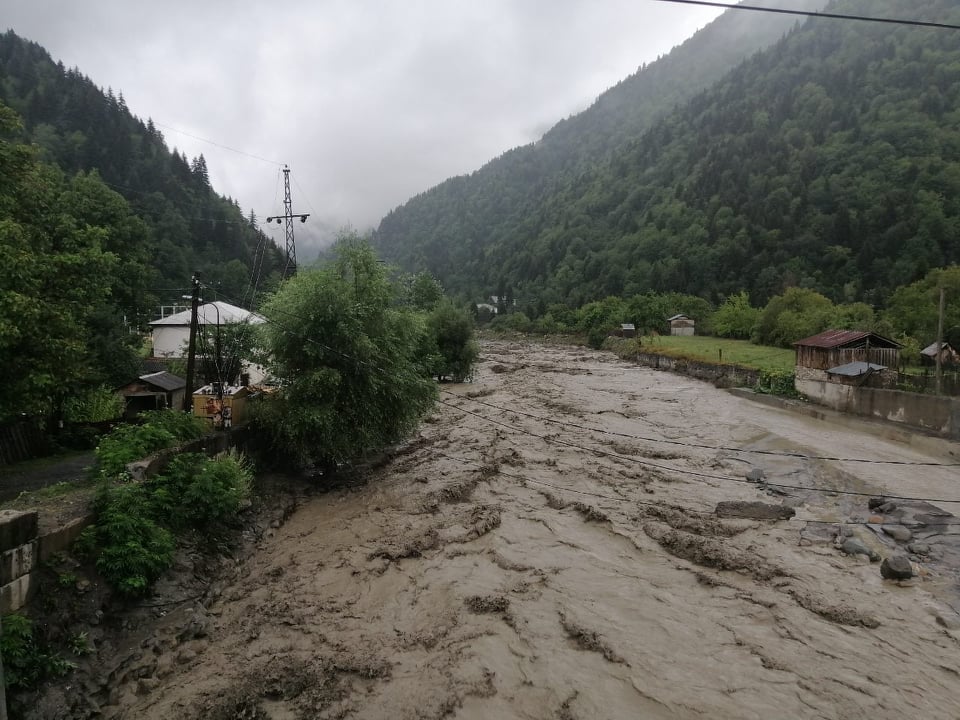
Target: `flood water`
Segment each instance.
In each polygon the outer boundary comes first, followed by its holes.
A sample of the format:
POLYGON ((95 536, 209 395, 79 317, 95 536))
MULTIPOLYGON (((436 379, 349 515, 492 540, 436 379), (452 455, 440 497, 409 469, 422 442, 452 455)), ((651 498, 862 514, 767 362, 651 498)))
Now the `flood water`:
MULTIPOLYGON (((576 348, 501 341, 483 345, 483 362, 474 383, 444 387, 438 409, 404 451, 360 486, 313 497, 269 537, 210 607, 208 636, 189 641, 150 692, 127 692, 107 716, 134 718, 562 718, 956 718, 960 713, 960 632, 942 624, 955 616, 957 578, 948 547, 954 529, 946 515, 941 533, 914 529, 932 549, 914 561, 921 576, 899 584, 881 578, 878 562, 842 554, 833 543, 838 533, 849 532, 884 557, 899 549, 867 506, 868 497, 839 491, 960 500, 959 468, 898 463, 957 463, 956 445, 866 423, 820 420, 750 401, 696 380, 632 366, 603 353, 576 348), (795 508, 790 520, 720 520, 713 512, 718 501, 761 501, 795 508), (767 489, 744 479, 756 467, 764 471, 767 489)), ((933 503, 957 511, 960 503, 933 503)))

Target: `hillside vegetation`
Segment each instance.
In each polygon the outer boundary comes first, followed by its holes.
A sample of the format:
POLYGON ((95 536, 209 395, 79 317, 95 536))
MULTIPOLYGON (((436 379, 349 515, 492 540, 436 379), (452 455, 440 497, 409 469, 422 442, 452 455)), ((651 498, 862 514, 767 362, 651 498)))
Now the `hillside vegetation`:
MULTIPOLYGON (((556 129, 555 138, 583 147, 595 162, 589 166, 572 162, 542 174, 528 159, 551 153, 552 134, 536 146, 515 150, 469 177, 454 179, 412 200, 383 219, 376 238, 386 254, 409 269, 428 268, 452 291, 476 298, 507 292, 534 318, 556 303, 574 307, 610 295, 627 297, 646 292, 681 292, 716 302, 744 290, 759 305, 792 286, 806 287, 836 302, 882 305, 897 287, 918 281, 934 268, 960 261, 960 47, 953 32, 900 26, 815 19, 745 61, 707 89, 658 117, 647 131, 634 138, 606 135, 612 147, 572 130, 613 102, 609 99, 556 129)), ((904 15, 903 4, 888 0, 836 0, 829 10, 881 16, 904 15)), ((945 0, 918 0, 909 6, 910 17, 960 23, 960 7, 945 0)), ((646 68, 611 95, 630 103, 624 90, 666 64, 670 57, 646 68)), ((675 51, 679 57, 698 48, 692 43, 675 51)), ((679 87, 684 77, 678 70, 669 77, 679 87)))

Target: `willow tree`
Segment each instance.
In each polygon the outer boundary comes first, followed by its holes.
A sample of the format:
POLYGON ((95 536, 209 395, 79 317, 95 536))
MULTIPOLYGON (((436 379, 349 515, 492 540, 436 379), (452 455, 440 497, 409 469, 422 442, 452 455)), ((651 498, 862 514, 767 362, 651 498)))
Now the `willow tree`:
POLYGON ((424 366, 422 351, 426 330, 423 317, 394 303, 395 293, 384 268, 366 242, 351 234, 339 239, 335 260, 318 270, 302 270, 284 284, 261 311, 268 321, 264 327, 270 370, 279 382, 279 391, 265 403, 259 419, 279 454, 292 461, 342 462, 405 437, 414 430, 421 416, 432 407, 437 391, 424 366))

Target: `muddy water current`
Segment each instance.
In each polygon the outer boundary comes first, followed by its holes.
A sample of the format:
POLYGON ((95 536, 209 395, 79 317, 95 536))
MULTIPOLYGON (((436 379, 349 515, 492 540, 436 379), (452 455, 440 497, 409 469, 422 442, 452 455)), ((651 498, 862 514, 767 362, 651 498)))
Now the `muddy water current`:
POLYGON ((487 343, 475 382, 442 388, 441 403, 411 442, 360 486, 312 497, 269 537, 207 608, 204 637, 186 638, 151 683, 121 687, 107 717, 168 719, 409 718, 955 718, 960 716, 960 630, 951 629, 958 603, 953 518, 940 510, 960 511, 960 502, 923 504, 909 522, 928 553, 911 556, 918 576, 902 583, 882 579, 878 563, 839 552, 834 538, 848 532, 882 556, 906 551, 879 528, 892 520, 867 508, 868 493, 960 501, 960 468, 897 463, 957 463, 956 445, 863 423, 833 423, 750 401, 692 379, 635 367, 598 352, 503 341, 487 343), (727 499, 791 506, 797 514, 788 520, 720 519, 713 508, 727 499), (766 486, 744 479, 752 469, 763 469, 766 486))

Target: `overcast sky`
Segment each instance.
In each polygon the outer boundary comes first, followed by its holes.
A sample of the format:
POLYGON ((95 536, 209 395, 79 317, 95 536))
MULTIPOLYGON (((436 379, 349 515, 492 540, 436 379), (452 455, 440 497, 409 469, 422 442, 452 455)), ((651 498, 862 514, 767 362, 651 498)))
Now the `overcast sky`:
MULTIPOLYGON (((194 139, 193 135, 292 167, 294 210, 313 213, 306 226, 297 225, 298 251, 308 257, 310 239, 348 224, 362 231, 375 226, 387 211, 451 176, 472 172, 504 151, 537 139, 556 122, 589 106, 601 92, 675 46, 719 14, 717 10, 648 0, 294 0, 283 3, 220 0, 148 2, 129 0, 0 0, 0 25, 37 42, 68 67, 77 67, 98 85, 122 92, 131 111, 144 119, 153 118, 169 143, 192 157, 204 153, 215 190, 238 199, 245 212, 253 208, 260 218, 283 210, 279 166, 194 139)), ((281 227, 269 231, 283 242, 281 227)))

